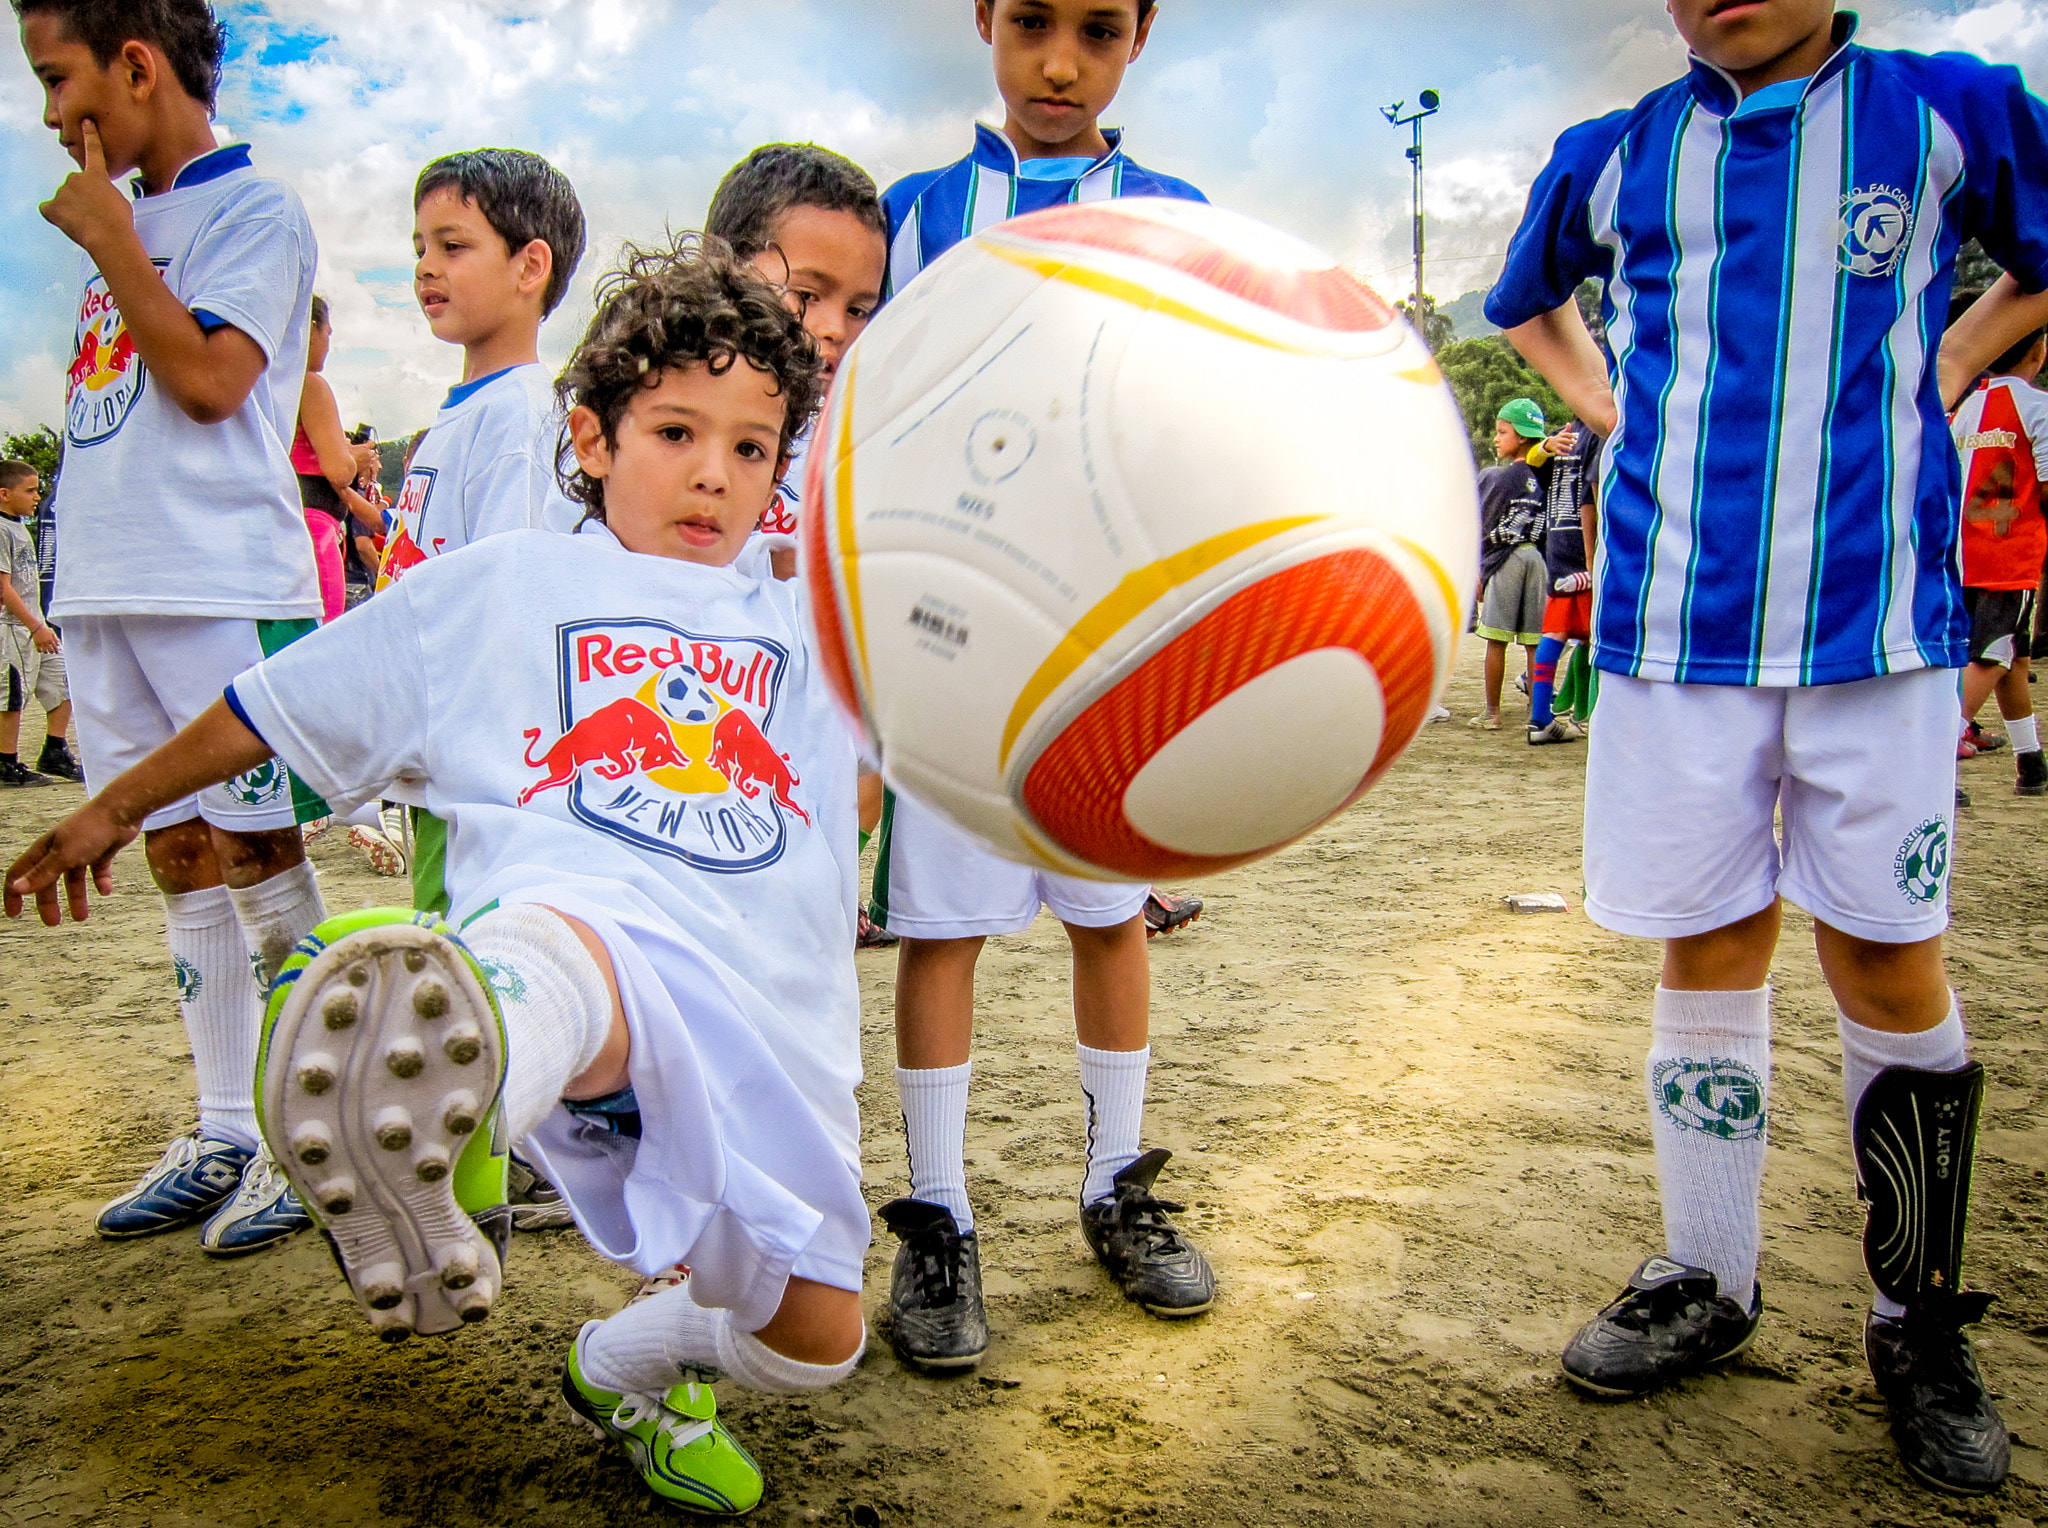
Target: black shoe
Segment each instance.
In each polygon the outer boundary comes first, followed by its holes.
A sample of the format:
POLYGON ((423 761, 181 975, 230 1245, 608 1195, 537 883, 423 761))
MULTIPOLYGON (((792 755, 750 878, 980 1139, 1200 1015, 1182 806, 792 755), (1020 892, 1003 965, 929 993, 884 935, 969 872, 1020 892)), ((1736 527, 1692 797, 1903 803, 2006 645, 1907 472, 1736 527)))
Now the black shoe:
POLYGON ((2016 775, 2015 794, 2026 796, 2040 796, 2048 793, 2048 759, 2044 759, 2044 752, 2037 749, 2015 754, 2016 775))
POLYGON ((1955 792, 1955 806, 1960 809, 1970 807, 1972 803, 1971 796, 1958 785, 1955 792))
POLYGON ((1176 930, 1198 920, 1205 904, 1199 898, 1161 893, 1155 889, 1148 896, 1143 909, 1148 939, 1176 930))
POLYGON ((1578 1331, 1562 1353, 1561 1362, 1566 1379, 1582 1390, 1604 1397, 1639 1396, 1693 1374, 1742 1352, 1753 1339, 1761 1314, 1761 1284, 1755 1287, 1747 1310, 1719 1292, 1714 1274, 1658 1254, 1645 1260, 1632 1275, 1626 1290, 1578 1331))
POLYGON ((865 908, 858 911, 856 950, 892 948, 900 943, 900 937, 873 921, 865 908))
POLYGON ((36 768, 38 772, 55 778, 74 783, 83 783, 83 770, 62 738, 46 739, 40 754, 36 768))
POLYGON ((883 1206, 880 1213, 887 1227, 901 1239, 893 1267, 890 1295, 893 1349, 904 1362, 920 1369, 945 1371, 971 1367, 981 1359, 988 1347, 988 1329, 982 1293, 977 1234, 958 1232, 952 1212, 942 1205, 901 1197, 883 1206))
POLYGON ((1987 1391, 1963 1327, 1980 1320, 1993 1297, 1973 1291, 1909 1309, 1904 1317, 1893 1319, 1872 1313, 1866 1321, 1865 1349, 1873 1377, 1889 1408, 1891 1429, 1906 1470, 1924 1484, 1952 1494, 1979 1495, 1997 1490, 2007 1477, 2010 1461, 2010 1436, 1987 1391))
POLYGON ((1153 1148, 1115 1175, 1112 1195, 1080 1208, 1081 1229, 1097 1261, 1120 1285, 1125 1297, 1163 1318, 1189 1317, 1208 1311, 1214 1303, 1215 1277, 1204 1256, 1183 1235, 1168 1216, 1186 1207, 1154 1196, 1151 1187, 1172 1153, 1153 1148))
POLYGON ((511 1153, 507 1165, 507 1185, 512 1229, 529 1233, 569 1228, 574 1226, 573 1215, 556 1186, 516 1153, 511 1153))
POLYGON ((56 783, 45 775, 29 770, 16 759, 0 759, 0 787, 20 788, 51 785, 56 783))

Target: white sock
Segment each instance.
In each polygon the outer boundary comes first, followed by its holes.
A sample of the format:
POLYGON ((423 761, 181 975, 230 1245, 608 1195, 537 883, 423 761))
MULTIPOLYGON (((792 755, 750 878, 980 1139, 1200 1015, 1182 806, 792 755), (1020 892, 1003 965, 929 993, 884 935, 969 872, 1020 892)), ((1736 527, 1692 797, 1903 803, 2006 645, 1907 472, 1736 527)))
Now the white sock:
POLYGON ((262 1006, 230 892, 224 886, 164 896, 169 950, 173 959, 181 1010, 197 1073, 200 1126, 206 1135, 254 1148, 259 1138, 252 1092, 262 1006))
POLYGON ((1755 1282, 1761 1242, 1759 1195, 1765 1162, 1770 1074, 1770 988, 1731 992, 1677 991, 1659 987, 1655 996, 1652 1043, 1645 1070, 1669 1254, 1678 1261, 1714 1272, 1721 1293, 1747 1308, 1755 1282))
POLYGON ((2006 732, 2015 753, 2040 751, 2037 715, 2030 714, 2025 717, 2005 720, 2006 732))
POLYGON ((910 1197, 951 1210, 960 1233, 973 1230, 974 1221, 966 1190, 964 1151, 967 1106, 972 1067, 971 1061, 953 1067, 926 1069, 895 1068, 904 1123, 911 1181, 910 1197))
POLYGON ((865 1329, 856 1352, 841 1363, 826 1365, 807 1364, 776 1354, 751 1333, 738 1331, 727 1317, 718 1325, 718 1367, 739 1384, 754 1390, 776 1394, 792 1394, 823 1390, 850 1376, 867 1347, 865 1329))
POLYGON ((327 916, 311 862, 302 861, 256 886, 229 892, 261 995, 266 996, 276 974, 294 947, 327 916))
POLYGON ((728 1313, 695 1305, 687 1281, 628 1307, 601 1323, 585 1342, 582 1358, 583 1373, 597 1384, 613 1391, 660 1395, 680 1381, 685 1366, 718 1367, 718 1332, 728 1313))
POLYGON ((1132 1051, 1104 1051, 1077 1044, 1086 1133, 1087 1167, 1080 1199, 1085 1206, 1107 1197, 1113 1192, 1115 1174, 1137 1159, 1141 1151, 1142 1123, 1150 1047, 1132 1051))
MULTIPOLYGON (((1838 1030, 1844 1054, 1843 1093, 1853 1136, 1854 1119, 1868 1085, 1880 1071, 1896 1065, 1937 1072, 1956 1072, 1968 1063, 1967 1037, 1953 994, 1948 1017, 1931 1029, 1907 1035, 1869 1029, 1838 1013, 1838 1030)), ((1879 1315, 1894 1318, 1905 1314, 1905 1307, 1881 1294, 1874 1294, 1872 1307, 1879 1315)))
POLYGON ((476 957, 492 974, 507 1032, 508 1052, 502 1107, 511 1141, 520 1142, 554 1109, 568 1083, 593 1064, 610 1035, 612 1011, 608 987, 595 960, 562 917, 536 904, 500 907, 478 918, 461 936, 476 957))

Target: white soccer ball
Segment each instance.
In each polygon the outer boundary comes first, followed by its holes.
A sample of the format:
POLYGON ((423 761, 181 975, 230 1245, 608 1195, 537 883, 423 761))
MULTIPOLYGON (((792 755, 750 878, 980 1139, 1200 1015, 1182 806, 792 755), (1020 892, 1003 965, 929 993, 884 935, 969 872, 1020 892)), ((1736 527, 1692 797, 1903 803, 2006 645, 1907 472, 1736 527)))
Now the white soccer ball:
POLYGON ((1140 199, 1063 206, 1003 224, 960 243, 891 301, 843 360, 809 456, 804 535, 805 576, 825 667, 889 779, 1005 857, 1062 872, 1135 882, 1207 874, 1262 856, 1307 833, 1361 795, 1413 739, 1445 684, 1476 579, 1477 519, 1472 459, 1461 418, 1428 351, 1392 310, 1327 256, 1258 222, 1198 203, 1140 199))

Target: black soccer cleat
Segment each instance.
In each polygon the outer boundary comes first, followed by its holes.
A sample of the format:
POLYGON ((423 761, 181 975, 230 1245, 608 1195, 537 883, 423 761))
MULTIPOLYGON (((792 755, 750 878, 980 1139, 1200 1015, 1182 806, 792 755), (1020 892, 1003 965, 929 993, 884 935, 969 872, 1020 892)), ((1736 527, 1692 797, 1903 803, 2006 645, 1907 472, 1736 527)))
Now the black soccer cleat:
POLYGON ((57 783, 47 776, 28 769, 16 759, 0 759, 0 786, 15 788, 25 788, 51 785, 57 783))
POLYGON ((858 910, 855 950, 882 949, 896 947, 900 942, 900 937, 873 921, 866 908, 858 910))
POLYGON ((989 1338, 975 1231, 959 1232, 952 1212, 944 1206, 911 1198, 898 1198, 881 1207, 882 1220, 900 1239, 891 1278, 892 1347, 906 1364, 927 1371, 951 1371, 971 1367, 985 1355, 989 1338))
POLYGON ((1563 1351, 1561 1364, 1565 1378, 1580 1390, 1603 1397, 1641 1396, 1741 1353, 1752 1342, 1761 1314, 1761 1289, 1756 1285, 1747 1310, 1719 1292, 1714 1274, 1660 1254, 1646 1259, 1631 1276, 1627 1289, 1580 1329, 1563 1351))
POLYGON ((84 779, 82 769, 63 738, 46 738, 36 766, 37 772, 58 779, 73 783, 82 783, 84 779))
POLYGON ((2044 752, 2038 749, 2014 754, 2016 770, 2015 794, 2023 796, 2037 796, 2048 795, 2048 759, 2044 759, 2044 752))
POLYGON ((1099 1264, 1117 1281, 1126 1297, 1160 1318, 1177 1319, 1205 1313, 1214 1304, 1215 1277, 1203 1254, 1186 1239, 1169 1216, 1185 1210, 1183 1205, 1155 1197, 1151 1188, 1172 1153, 1156 1148, 1146 1152, 1115 1175, 1112 1194, 1080 1209, 1081 1230, 1099 1264))
POLYGON ((1148 939, 1177 930, 1199 920, 1205 904, 1200 898, 1163 893, 1155 889, 1148 894, 1143 911, 1148 939))
POLYGON ((2010 1438, 1979 1372, 1970 1340, 1962 1328, 1981 1319, 1993 1297, 1973 1291, 1908 1308, 1906 1316, 1894 1319, 1870 1313, 1865 1328, 1865 1351, 1874 1380, 1889 1409, 1891 1430, 1905 1468, 1918 1480, 1934 1489, 1958 1495, 1983 1495, 1997 1490, 2004 1483, 2010 1466, 2010 1438))

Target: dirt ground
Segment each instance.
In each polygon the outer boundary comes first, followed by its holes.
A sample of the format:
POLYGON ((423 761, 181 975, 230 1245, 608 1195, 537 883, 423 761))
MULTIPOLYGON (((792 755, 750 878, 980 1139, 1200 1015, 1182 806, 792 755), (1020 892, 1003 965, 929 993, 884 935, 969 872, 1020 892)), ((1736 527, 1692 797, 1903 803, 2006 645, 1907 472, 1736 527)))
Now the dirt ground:
MULTIPOLYGON (((1170 1326, 1121 1301, 1088 1260, 1075 1221, 1080 1117, 1061 935, 1050 919, 985 955, 969 1153, 995 1340, 977 1374, 940 1381, 905 1373, 879 1337, 855 1379, 808 1401, 722 1393, 723 1414, 767 1471, 762 1524, 1552 1524, 1603 1521, 2014 1527, 2048 1518, 2048 1165, 2041 1027, 2048 996, 2048 804, 2011 796, 2008 754, 1966 765, 1952 957, 1990 1085, 1970 1273, 2002 1297, 1977 1340, 2015 1434, 2013 1481, 1996 1499, 1956 1503, 1913 1487, 1896 1464, 1860 1354, 1859 1225, 1839 1100, 1833 1015, 1799 917, 1779 963, 1777 1081, 1762 1274, 1768 1318, 1748 1359, 1645 1402, 1590 1404, 1559 1380, 1556 1350, 1661 1236, 1639 1074, 1655 967, 1650 949, 1599 932, 1578 911, 1582 748, 1527 749, 1518 731, 1470 733, 1479 650, 1470 644, 1450 699, 1460 722, 1434 727, 1359 808, 1283 856, 1200 887, 1209 914, 1190 932, 1156 943, 1151 1139, 1177 1153, 1163 1184, 1216 1264, 1222 1291, 1211 1316, 1170 1326), (1502 895, 1562 891, 1568 915, 1514 915, 1502 895)), ((634 1283, 567 1233, 519 1239, 498 1313, 452 1340, 378 1345, 314 1237, 233 1264, 205 1260, 188 1232, 124 1245, 97 1241, 90 1219, 189 1119, 191 1079, 146 870, 131 853, 116 898, 83 930, 0 927, 0 1524, 650 1524, 677 1518, 570 1420, 556 1393, 558 1363, 580 1322, 619 1307, 634 1283)), ((890 1072, 891 955, 864 954, 869 1195, 876 1205, 902 1190, 905 1164, 890 1072)), ((331 908, 393 899, 335 834, 314 847, 331 908)), ((0 861, 78 796, 69 786, 0 799, 0 861)), ((890 1242, 869 1260, 871 1313, 884 1308, 890 1242)))

